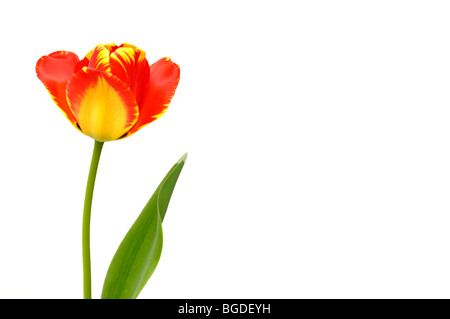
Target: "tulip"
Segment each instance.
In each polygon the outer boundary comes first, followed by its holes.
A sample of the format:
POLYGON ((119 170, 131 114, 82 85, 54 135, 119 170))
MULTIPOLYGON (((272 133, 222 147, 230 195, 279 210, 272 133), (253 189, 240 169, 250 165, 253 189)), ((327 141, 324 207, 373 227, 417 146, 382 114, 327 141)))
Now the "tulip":
POLYGON ((132 45, 125 43, 119 46, 114 44, 98 45, 85 56, 81 61, 76 54, 68 51, 57 51, 40 58, 36 65, 37 76, 47 89, 53 100, 75 127, 84 134, 100 142, 112 141, 127 137, 133 134, 143 127, 162 116, 166 111, 178 85, 180 74, 180 68, 168 58, 163 58, 149 66, 144 51, 132 45))
MULTIPOLYGON (((168 58, 162 58, 150 66, 146 59, 144 51, 132 45, 125 43, 119 46, 112 44, 98 45, 81 60, 76 54, 68 51, 57 51, 40 58, 36 65, 36 72, 38 77, 50 94, 52 99, 76 129, 95 140, 94 148, 88 177, 83 214, 83 225, 82 233, 84 298, 91 299, 90 235, 90 220, 95 180, 101 152, 104 142, 116 140, 130 136, 148 124, 162 116, 166 111, 178 85, 180 73, 179 67, 168 58)), ((144 257, 144 260, 153 260, 150 264, 156 267, 155 261, 158 256, 144 257)), ((144 267, 143 274, 148 273, 148 269, 144 267)), ((145 276, 138 274, 137 278, 146 278, 145 276)), ((130 283, 142 285, 142 282, 130 283)))

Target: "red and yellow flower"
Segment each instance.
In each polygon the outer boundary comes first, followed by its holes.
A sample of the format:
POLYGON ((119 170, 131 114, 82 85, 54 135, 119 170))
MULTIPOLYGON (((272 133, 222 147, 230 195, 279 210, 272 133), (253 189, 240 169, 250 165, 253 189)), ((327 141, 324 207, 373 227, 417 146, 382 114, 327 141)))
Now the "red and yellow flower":
POLYGON ((76 54, 68 51, 58 51, 42 57, 38 61, 36 65, 37 76, 47 89, 55 103, 61 109, 68 119, 78 130, 100 142, 111 141, 130 136, 146 125, 161 117, 165 112, 176 90, 180 76, 180 68, 168 58, 163 58, 151 65, 148 64, 144 51, 132 45, 125 43, 119 46, 112 44, 98 45, 85 56, 81 61, 76 54))

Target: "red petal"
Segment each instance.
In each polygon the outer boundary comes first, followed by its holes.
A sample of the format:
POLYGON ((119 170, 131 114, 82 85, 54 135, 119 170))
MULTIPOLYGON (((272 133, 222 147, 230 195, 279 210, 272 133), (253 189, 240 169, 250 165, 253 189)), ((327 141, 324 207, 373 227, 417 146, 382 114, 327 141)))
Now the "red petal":
POLYGON ((98 70, 98 71, 111 72, 111 66, 110 68, 109 58, 110 52, 105 46, 101 45, 97 45, 94 50, 90 58, 88 67, 98 70))
MULTIPOLYGON (((86 54, 86 55, 80 62, 79 61, 75 67, 74 72, 75 73, 76 73, 82 69, 84 67, 90 66, 89 65, 89 63, 95 48, 86 54)), ((104 44, 103 47, 104 47, 110 52, 116 51, 115 50, 119 47, 113 43, 108 43, 110 44, 104 44)))
POLYGON ((145 93, 139 109, 139 118, 128 134, 132 134, 134 133, 144 126, 152 122, 163 115, 167 109, 179 82, 180 76, 180 69, 178 65, 174 63, 168 58, 163 58, 150 66, 150 76, 148 89, 145 93))
POLYGON ((134 95, 139 106, 141 104, 143 93, 147 90, 150 70, 147 60, 145 58, 145 52, 139 49, 130 47, 120 47, 110 54, 111 73, 120 78, 124 83, 128 85, 134 95))
POLYGON ((36 64, 36 72, 38 77, 47 89, 55 103, 63 112, 72 124, 76 127, 76 120, 66 100, 66 87, 67 83, 73 76, 75 65, 80 61, 77 55, 71 52, 65 51, 57 51, 45 56, 41 57, 36 64))
POLYGON ((83 133, 93 138, 98 141, 110 141, 115 140, 126 134, 136 121, 139 113, 137 104, 133 95, 129 88, 119 79, 110 73, 105 72, 86 67, 74 75, 67 85, 67 99, 81 129, 83 133))
POLYGON ((89 64, 89 59, 86 57, 84 58, 77 63, 74 68, 74 72, 73 72, 74 74, 81 70, 83 67, 87 67, 89 64))

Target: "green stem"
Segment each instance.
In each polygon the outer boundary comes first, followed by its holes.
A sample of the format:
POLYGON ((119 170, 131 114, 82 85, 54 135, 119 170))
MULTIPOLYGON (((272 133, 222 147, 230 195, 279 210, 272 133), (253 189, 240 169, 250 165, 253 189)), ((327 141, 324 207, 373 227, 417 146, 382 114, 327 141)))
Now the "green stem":
POLYGON ((104 143, 102 142, 95 141, 95 143, 91 163, 88 178, 86 190, 84 208, 83 214, 82 235, 83 266, 83 275, 84 295, 84 299, 91 299, 91 275, 90 252, 90 223, 91 211, 94 187, 96 176, 98 166, 102 149, 104 143))

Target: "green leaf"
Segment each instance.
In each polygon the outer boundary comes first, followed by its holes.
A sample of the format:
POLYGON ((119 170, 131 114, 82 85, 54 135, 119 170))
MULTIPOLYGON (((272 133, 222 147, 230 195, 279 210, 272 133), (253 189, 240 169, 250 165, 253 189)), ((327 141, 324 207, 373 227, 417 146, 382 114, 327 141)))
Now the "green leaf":
POLYGON ((105 279, 101 299, 136 299, 156 268, 160 258, 163 244, 162 223, 174 188, 185 162, 187 156, 187 152, 181 158, 171 169, 160 184, 122 241, 113 258, 110 265, 105 279))

